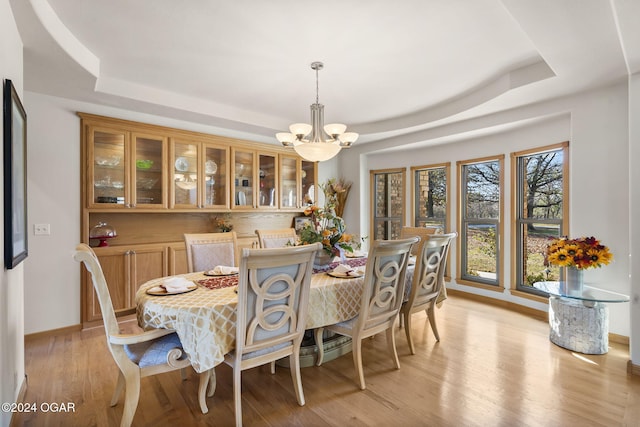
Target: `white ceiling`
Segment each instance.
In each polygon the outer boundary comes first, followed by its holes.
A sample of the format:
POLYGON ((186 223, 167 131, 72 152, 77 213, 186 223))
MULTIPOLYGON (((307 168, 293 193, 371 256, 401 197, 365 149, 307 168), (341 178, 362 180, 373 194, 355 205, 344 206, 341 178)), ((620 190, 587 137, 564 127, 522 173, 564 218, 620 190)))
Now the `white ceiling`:
POLYGON ((24 44, 25 90, 196 122, 245 133, 259 140, 275 141, 274 133, 287 130, 289 123, 309 121, 309 105, 315 101, 315 72, 309 68, 312 61, 324 61, 325 67, 319 74, 319 99, 325 106, 325 122, 344 122, 350 131, 360 132, 359 144, 408 133, 440 124, 499 111, 611 83, 640 70, 640 0, 368 0, 271 0, 185 0, 10 0, 24 44))

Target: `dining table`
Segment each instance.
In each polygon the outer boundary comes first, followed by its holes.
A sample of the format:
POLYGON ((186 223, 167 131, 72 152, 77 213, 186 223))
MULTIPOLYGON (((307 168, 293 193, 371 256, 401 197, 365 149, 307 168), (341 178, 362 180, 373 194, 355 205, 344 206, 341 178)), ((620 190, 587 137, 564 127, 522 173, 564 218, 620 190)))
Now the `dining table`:
MULTIPOLYGON (((189 356, 194 370, 199 373, 204 372, 220 364, 224 359, 224 355, 235 348, 237 294, 238 274, 214 277, 205 275, 204 271, 168 277, 182 277, 194 283, 193 290, 176 294, 164 294, 160 292, 148 292, 155 290, 169 278, 163 277, 153 279, 141 285, 135 295, 137 319, 139 326, 146 330, 153 328, 162 328, 175 330, 181 340, 184 350, 189 356)), ((306 325, 306 329, 313 329, 345 321, 354 317, 359 313, 367 258, 363 257, 333 263, 323 270, 315 270, 312 276, 306 325), (356 276, 334 277, 327 272, 340 263, 345 263, 361 273, 356 276)))

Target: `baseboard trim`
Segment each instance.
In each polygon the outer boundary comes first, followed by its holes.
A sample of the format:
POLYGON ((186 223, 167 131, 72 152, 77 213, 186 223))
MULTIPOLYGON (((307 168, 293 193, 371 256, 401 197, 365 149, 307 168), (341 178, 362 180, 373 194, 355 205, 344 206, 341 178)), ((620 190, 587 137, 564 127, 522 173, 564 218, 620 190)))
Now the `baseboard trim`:
MULTIPOLYGON (((447 289, 447 293, 454 296, 468 299, 492 305, 497 306, 542 320, 548 320, 548 312, 528 307, 509 301, 500 300, 485 296, 452 289, 447 289)), ((609 333, 609 341, 615 343, 628 346, 629 344, 629 337, 627 336, 611 333, 609 333)))
POLYGON ((627 364, 627 372, 633 375, 640 376, 640 365, 634 365, 630 359, 627 364))
POLYGON ((448 288, 447 290, 447 294, 458 297, 464 298, 507 309, 541 320, 548 320, 548 312, 524 306, 513 302, 497 299, 490 297, 448 288))
POLYGON ((25 342, 38 339, 57 336, 70 334, 71 333, 81 331, 82 329, 81 325, 77 324, 79 325, 74 325, 66 327, 44 331, 36 333, 28 334, 24 335, 25 342))

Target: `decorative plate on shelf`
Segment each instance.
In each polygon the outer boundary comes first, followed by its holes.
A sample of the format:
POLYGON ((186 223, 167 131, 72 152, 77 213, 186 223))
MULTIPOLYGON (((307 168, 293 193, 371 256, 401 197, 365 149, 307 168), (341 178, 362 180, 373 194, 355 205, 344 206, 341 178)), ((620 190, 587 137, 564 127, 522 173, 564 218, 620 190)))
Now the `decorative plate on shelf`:
POLYGON ((176 159, 175 164, 175 169, 181 172, 185 172, 188 171, 189 165, 188 160, 184 157, 180 157, 176 159))
POLYGON ((217 170, 218 167, 216 162, 212 160, 209 160, 205 162, 205 172, 208 174, 214 174, 218 171, 217 170))

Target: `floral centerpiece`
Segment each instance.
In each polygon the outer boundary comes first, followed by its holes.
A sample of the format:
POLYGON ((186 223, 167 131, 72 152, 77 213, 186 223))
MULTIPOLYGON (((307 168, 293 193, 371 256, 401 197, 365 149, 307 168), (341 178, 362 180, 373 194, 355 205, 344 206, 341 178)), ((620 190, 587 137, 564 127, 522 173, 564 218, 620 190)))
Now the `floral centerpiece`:
POLYGON ((566 273, 565 291, 571 294, 580 295, 582 291, 584 281, 583 276, 584 270, 591 268, 597 268, 610 263, 613 257, 608 247, 603 245, 595 237, 582 237, 575 239, 570 239, 566 236, 553 240, 549 245, 547 251, 547 260, 549 264, 567 268, 566 273))
POLYGON ((303 226, 299 233, 299 241, 301 245, 312 244, 318 242, 322 243, 324 252, 331 257, 339 255, 341 251, 345 251, 353 252, 353 248, 351 244, 352 235, 345 233, 345 224, 343 219, 335 214, 333 199, 327 199, 324 209, 313 204, 305 209, 304 214, 311 220, 303 226))
POLYGON ((325 199, 329 198, 333 198, 334 202, 334 209, 337 216, 342 217, 352 183, 346 181, 342 178, 339 179, 331 178, 324 184, 319 185, 325 194, 325 199))
POLYGON ((214 226, 221 232, 229 232, 233 230, 233 226, 230 222, 230 215, 228 214, 222 217, 217 217, 213 218, 214 226))
POLYGON ((547 251, 547 259, 550 264, 562 267, 573 267, 580 269, 597 268, 610 263, 613 257, 608 247, 603 245, 595 237, 583 237, 576 239, 570 239, 565 236, 554 240, 549 245, 547 251))

